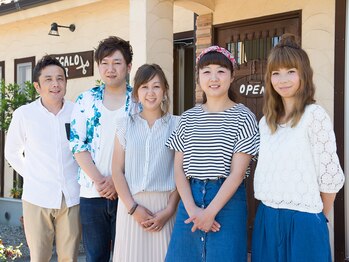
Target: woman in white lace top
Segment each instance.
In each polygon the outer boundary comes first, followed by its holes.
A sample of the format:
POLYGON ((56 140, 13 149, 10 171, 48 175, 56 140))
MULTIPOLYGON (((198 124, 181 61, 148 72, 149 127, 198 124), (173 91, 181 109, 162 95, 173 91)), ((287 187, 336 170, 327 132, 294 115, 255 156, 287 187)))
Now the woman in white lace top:
POLYGON ((260 122, 260 146, 259 157, 254 180, 255 198, 262 200, 256 215, 253 235, 252 256, 254 262, 263 261, 331 261, 331 255, 326 217, 332 208, 336 194, 342 187, 344 183, 344 177, 336 151, 335 137, 329 116, 321 106, 315 104, 314 96, 315 90, 313 80, 313 74, 307 54, 296 42, 295 36, 285 33, 277 46, 273 48, 269 56, 265 81, 265 93, 264 116, 260 122))

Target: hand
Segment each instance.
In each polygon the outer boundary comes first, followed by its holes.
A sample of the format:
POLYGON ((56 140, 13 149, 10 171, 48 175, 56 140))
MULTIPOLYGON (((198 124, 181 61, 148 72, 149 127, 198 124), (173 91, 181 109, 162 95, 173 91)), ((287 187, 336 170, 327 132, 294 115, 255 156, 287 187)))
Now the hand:
POLYGON ((198 229, 203 231, 207 233, 208 232, 212 231, 213 232, 217 232, 219 231, 221 226, 220 225, 216 220, 215 222, 215 215, 208 212, 208 210, 202 208, 196 207, 190 212, 190 216, 187 220, 183 221, 187 224, 193 222, 194 224, 191 230, 193 232, 194 232, 198 229))
POLYGON ((147 220, 143 222, 142 221, 142 225, 146 227, 146 231, 153 232, 157 232, 161 231, 163 227, 172 216, 173 214, 170 209, 164 208, 166 209, 161 210, 154 214, 153 218, 147 220))
POLYGON ((117 193, 111 176, 106 176, 108 177, 103 177, 100 181, 96 182, 95 183, 96 188, 101 197, 103 197, 111 200, 115 200, 117 197, 117 193))
POLYGON ((151 211, 144 207, 140 205, 138 205, 135 211, 132 216, 133 216, 136 221, 143 227, 146 228, 150 226, 152 225, 150 224, 143 224, 144 222, 153 218, 154 216, 151 211))

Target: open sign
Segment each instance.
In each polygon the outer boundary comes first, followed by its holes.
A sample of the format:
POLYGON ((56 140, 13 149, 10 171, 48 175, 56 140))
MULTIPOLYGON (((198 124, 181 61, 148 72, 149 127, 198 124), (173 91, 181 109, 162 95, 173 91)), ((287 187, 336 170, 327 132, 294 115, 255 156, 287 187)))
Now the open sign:
POLYGON ((262 82, 258 82, 256 83, 251 83, 241 84, 239 88, 239 92, 242 96, 249 97, 262 97, 264 94, 264 86, 262 82))

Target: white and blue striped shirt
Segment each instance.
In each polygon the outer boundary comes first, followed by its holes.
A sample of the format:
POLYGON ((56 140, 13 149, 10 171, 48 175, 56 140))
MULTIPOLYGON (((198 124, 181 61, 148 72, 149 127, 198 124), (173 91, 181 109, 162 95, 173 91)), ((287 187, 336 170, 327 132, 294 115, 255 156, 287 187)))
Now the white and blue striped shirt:
POLYGON ((230 175, 231 162, 233 154, 239 152, 253 155, 257 154, 259 146, 259 138, 258 125, 254 115, 248 108, 241 104, 237 104, 231 108, 221 112, 205 112, 200 105, 193 108, 183 113, 182 117, 178 126, 166 143, 166 146, 177 151, 183 152, 183 167, 186 177, 191 177, 199 179, 216 179, 219 177, 226 177, 230 175))
POLYGON ((180 116, 175 116, 168 114, 157 120, 150 129, 147 122, 139 114, 122 119, 120 119, 117 126, 117 138, 125 150, 125 177, 132 195, 142 192, 160 192, 171 191, 175 189, 174 174, 173 170, 174 166, 174 151, 167 148, 165 144, 167 140, 175 129, 179 121, 180 116))

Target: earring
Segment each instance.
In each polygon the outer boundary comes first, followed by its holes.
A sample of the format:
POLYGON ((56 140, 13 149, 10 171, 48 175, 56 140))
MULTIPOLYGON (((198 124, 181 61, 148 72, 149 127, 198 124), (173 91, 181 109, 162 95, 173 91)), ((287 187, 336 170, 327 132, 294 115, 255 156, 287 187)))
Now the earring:
POLYGON ((162 100, 160 105, 161 111, 165 113, 167 104, 167 100, 165 96, 162 100))

